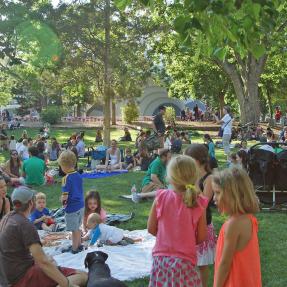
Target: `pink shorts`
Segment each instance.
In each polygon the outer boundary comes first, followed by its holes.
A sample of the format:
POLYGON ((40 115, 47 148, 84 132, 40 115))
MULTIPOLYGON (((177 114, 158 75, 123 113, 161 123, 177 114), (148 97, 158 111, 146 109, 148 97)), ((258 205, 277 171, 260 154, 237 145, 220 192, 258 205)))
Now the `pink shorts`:
MULTIPOLYGON (((33 287, 40 287, 38 286, 45 287, 55 287, 59 284, 53 280, 45 274, 39 266, 35 264, 28 270, 24 277, 19 280, 16 284, 11 285, 11 287, 28 287, 26 286, 33 287)), ((74 269, 62 267, 59 267, 60 272, 66 277, 68 277, 77 273, 78 272, 74 269)))

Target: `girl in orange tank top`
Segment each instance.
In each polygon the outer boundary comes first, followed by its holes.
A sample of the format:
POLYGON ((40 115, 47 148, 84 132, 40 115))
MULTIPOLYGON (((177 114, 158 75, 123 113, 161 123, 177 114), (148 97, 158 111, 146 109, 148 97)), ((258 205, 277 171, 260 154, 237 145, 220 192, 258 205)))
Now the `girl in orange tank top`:
POLYGON ((215 263, 214 282, 214 287, 262 287, 261 279, 260 260, 258 239, 257 235, 258 231, 257 219, 252 214, 259 211, 258 200, 255 193, 252 182, 247 174, 242 168, 235 167, 233 168, 224 170, 214 174, 212 183, 214 194, 214 199, 220 212, 227 214, 229 218, 223 225, 220 231, 217 243, 215 263))

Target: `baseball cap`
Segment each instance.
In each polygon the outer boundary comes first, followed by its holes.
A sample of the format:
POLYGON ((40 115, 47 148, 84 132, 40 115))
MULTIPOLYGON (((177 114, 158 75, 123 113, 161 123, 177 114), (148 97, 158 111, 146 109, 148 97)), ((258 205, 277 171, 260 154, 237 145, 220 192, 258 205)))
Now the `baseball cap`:
POLYGON ((14 190, 11 196, 11 199, 13 203, 16 202, 20 202, 21 204, 25 204, 29 202, 33 197, 35 195, 34 191, 29 188, 25 186, 21 186, 19 187, 14 189, 14 190))

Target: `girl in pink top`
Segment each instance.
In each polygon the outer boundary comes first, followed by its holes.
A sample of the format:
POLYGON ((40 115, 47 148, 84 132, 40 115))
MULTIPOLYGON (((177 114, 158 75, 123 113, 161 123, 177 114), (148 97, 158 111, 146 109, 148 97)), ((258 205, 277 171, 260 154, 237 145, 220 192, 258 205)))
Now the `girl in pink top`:
POLYGON ((87 230, 87 219, 90 214, 94 213, 98 213, 100 216, 103 223, 106 221, 106 212, 101 206, 101 199, 99 193, 96 191, 89 191, 86 196, 85 199, 85 207, 83 225, 83 229, 86 234, 87 230))
POLYGON ((228 215, 228 219, 221 228, 217 243, 216 252, 214 278, 214 287, 262 287, 261 279, 260 260, 258 238, 258 227, 257 220, 252 214, 259 211, 258 201, 254 189, 253 184, 248 175, 242 168, 235 167, 233 168, 224 170, 215 174, 212 183, 215 201, 219 211, 228 215))
POLYGON ((156 236, 156 243, 153 252, 153 263, 149 286, 154 287, 170 286, 175 287, 197 287, 201 286, 201 280, 196 265, 197 261, 196 248, 196 244, 205 240, 207 234, 207 230, 205 209, 209 200, 200 194, 195 185, 197 178, 196 165, 194 160, 190 157, 182 155, 172 159, 168 165, 167 170, 167 177, 169 182, 173 188, 169 190, 158 190, 155 200, 152 207, 148 221, 148 230, 152 235, 156 236))

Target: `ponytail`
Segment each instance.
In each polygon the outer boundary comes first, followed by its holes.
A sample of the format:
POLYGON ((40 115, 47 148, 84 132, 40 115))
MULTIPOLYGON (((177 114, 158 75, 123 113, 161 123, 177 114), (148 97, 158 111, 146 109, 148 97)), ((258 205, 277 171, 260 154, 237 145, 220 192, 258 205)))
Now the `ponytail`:
POLYGON ((195 185, 191 184, 187 184, 189 185, 186 185, 186 189, 183 200, 184 204, 189 208, 193 208, 196 204, 198 195, 197 189, 196 189, 195 185))

